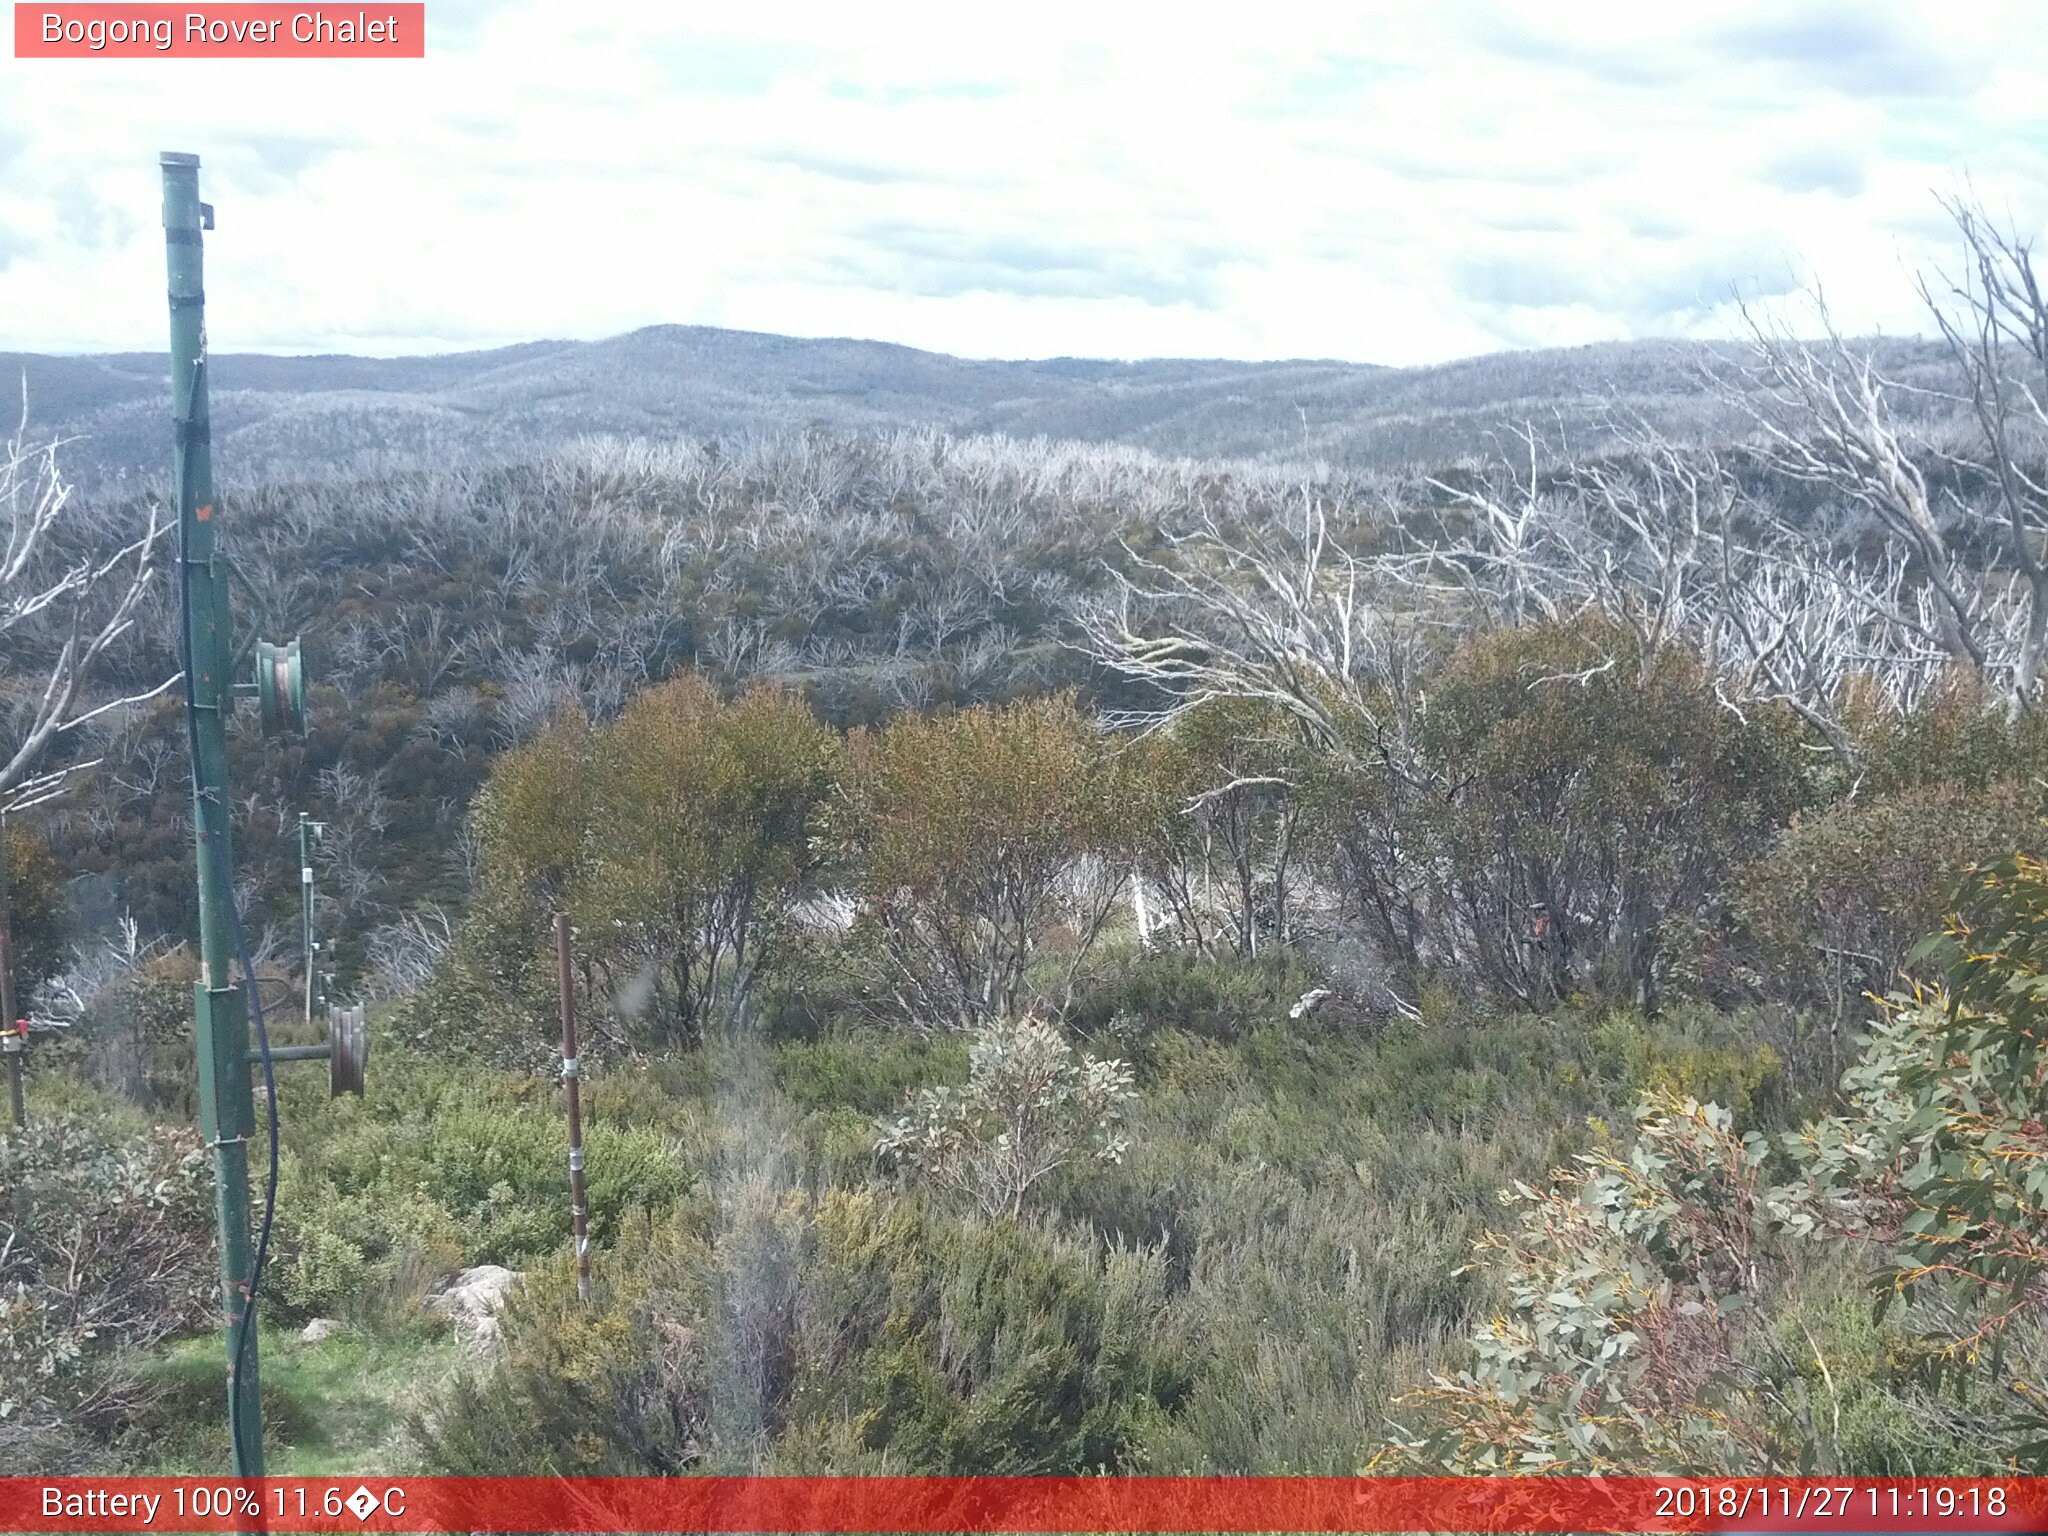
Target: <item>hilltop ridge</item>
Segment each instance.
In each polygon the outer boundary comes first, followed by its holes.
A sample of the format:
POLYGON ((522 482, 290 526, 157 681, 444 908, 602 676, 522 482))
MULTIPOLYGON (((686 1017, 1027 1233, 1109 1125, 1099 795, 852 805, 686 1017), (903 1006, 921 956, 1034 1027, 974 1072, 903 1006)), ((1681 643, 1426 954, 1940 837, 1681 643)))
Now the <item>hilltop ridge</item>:
MULTIPOLYGON (((980 360, 868 340, 800 338, 699 326, 658 325, 595 341, 541 340, 474 352, 391 358, 220 353, 211 360, 215 434, 224 473, 261 478, 361 473, 415 461, 518 460, 586 434, 705 437, 818 428, 834 432, 915 428, 1125 444, 1171 455, 1234 458, 1314 457, 1366 469, 1430 467, 1489 450, 1503 429, 1529 420, 1597 439, 1608 401, 1680 435, 1725 434, 1739 423, 1703 390, 1700 365, 1711 355, 1703 343, 1640 341, 1489 355, 1406 369, 1334 360, 1104 359, 980 360)), ((162 470, 167 363, 161 354, 45 355, 0 352, 0 377, 25 373, 35 425, 84 439, 71 451, 72 470, 89 480, 154 475, 162 470)), ((1891 368, 1915 373, 1942 363, 1936 343, 1896 339, 1877 343, 1891 368)))

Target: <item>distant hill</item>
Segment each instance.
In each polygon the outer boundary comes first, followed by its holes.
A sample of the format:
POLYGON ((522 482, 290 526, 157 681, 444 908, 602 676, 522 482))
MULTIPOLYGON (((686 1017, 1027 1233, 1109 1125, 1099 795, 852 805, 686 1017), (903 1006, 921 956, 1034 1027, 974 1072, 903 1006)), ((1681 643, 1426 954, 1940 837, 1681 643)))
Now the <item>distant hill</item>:
MULTIPOLYGON (((1313 457, 1386 470, 1442 464, 1488 450, 1502 428, 1528 420, 1572 433, 1575 447, 1591 446, 1608 400, 1683 436, 1722 435, 1740 426, 1737 417, 1701 391, 1704 346, 1654 341, 1502 354, 1404 370, 1337 361, 1103 360, 977 361, 871 341, 796 338, 695 326, 657 326, 594 342, 543 341, 487 351, 391 359, 223 354, 210 360, 217 460, 223 474, 264 479, 345 476, 449 457, 520 460, 581 434, 716 436, 820 427, 833 431, 914 427, 1122 443, 1174 455, 1240 458, 1313 457)), ((167 463, 167 357, 143 353, 72 356, 0 353, 6 393, 25 370, 35 424, 85 438, 70 450, 71 470, 86 481, 156 478, 167 463)), ((1888 365, 1913 374, 1939 366, 1939 350, 1924 341, 1883 342, 1888 365)))

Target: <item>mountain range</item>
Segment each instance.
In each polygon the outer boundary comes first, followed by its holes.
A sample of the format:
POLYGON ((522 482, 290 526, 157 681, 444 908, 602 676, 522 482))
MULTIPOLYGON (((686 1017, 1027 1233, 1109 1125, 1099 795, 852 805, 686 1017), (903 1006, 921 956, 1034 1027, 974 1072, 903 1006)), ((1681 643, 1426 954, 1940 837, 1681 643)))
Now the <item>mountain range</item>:
MULTIPOLYGON (((1612 406, 1687 438, 1738 431, 1742 417, 1705 387, 1704 367, 1728 349, 1664 340, 1494 354, 1408 369, 1330 360, 973 360, 862 339, 805 339, 695 326, 656 326, 597 341, 539 341, 485 351, 398 358, 217 354, 209 360, 217 470, 227 478, 349 478, 454 457, 503 462, 533 457, 579 435, 708 436, 815 429, 833 432, 926 428, 1123 444, 1177 457, 1314 459, 1383 471, 1434 467, 1493 450, 1504 430, 1529 422, 1587 447, 1605 434, 1612 406)), ((168 462, 168 363, 165 354, 46 355, 0 352, 0 378, 25 377, 33 435, 56 432, 75 439, 65 451, 70 474, 91 486, 154 481, 168 462)), ((1923 340, 1877 342, 1891 371, 1913 374, 1941 367, 1941 349, 1923 340)))

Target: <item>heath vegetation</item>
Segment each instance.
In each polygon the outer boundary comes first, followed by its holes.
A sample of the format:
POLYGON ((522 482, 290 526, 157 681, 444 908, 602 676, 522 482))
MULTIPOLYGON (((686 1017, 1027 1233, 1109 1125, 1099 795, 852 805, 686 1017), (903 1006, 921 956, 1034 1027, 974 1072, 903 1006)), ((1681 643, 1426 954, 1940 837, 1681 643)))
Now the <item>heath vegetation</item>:
MULTIPOLYGON (((279 997, 294 985, 296 812, 326 821, 314 889, 341 987, 372 1002, 380 1044, 360 1102, 288 1075, 268 1313, 279 1328, 333 1319, 325 1343, 275 1335, 274 1467, 406 1464, 465 1473, 1651 1471, 1973 1472, 2048 1466, 2048 1153, 2037 1006, 2048 956, 2041 652, 2048 625, 2048 321, 2026 246, 1957 204, 1970 281, 1928 293, 1946 345, 1866 349, 1831 332, 1702 351, 1693 410, 1528 418, 1482 453, 1408 463, 1218 456, 884 427, 657 443, 591 438, 497 467, 420 463, 268 477, 224 497, 264 629, 306 632, 314 729, 280 751, 234 743, 248 932, 279 997), (569 1236, 549 918, 561 910, 575 933, 596 1296, 578 1303, 569 1236), (455 1340, 422 1301, 452 1272, 489 1262, 522 1274, 489 1341, 455 1340), (339 1360, 378 1385, 358 1443, 319 1404, 339 1360)), ((35 545, 5 568, 9 786, 64 789, 8 828, 22 984, 63 1031, 34 1053, 30 1134, 0 1150, 0 1470, 209 1466, 224 1410, 189 1362, 212 1300, 210 1214, 189 1103, 188 806, 150 498, 66 499, 53 459, 15 448, 5 504, 35 545)))

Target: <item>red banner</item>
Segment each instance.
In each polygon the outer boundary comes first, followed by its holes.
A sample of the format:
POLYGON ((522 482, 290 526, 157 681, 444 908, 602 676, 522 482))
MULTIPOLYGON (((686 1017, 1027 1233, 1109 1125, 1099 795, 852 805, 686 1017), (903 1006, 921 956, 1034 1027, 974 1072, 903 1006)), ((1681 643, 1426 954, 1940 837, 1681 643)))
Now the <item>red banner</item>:
POLYGON ((14 53, 19 58, 424 58, 424 4, 371 2, 363 5, 305 6, 265 3, 194 4, 14 4, 14 53))
POLYGON ((98 1479, 0 1479, 0 1532, 613 1532, 910 1533, 995 1532, 2015 1532, 2048 1530, 2048 1478, 1971 1479, 1337 1478, 940 1478, 840 1477, 548 1479, 544 1478, 98 1479))

